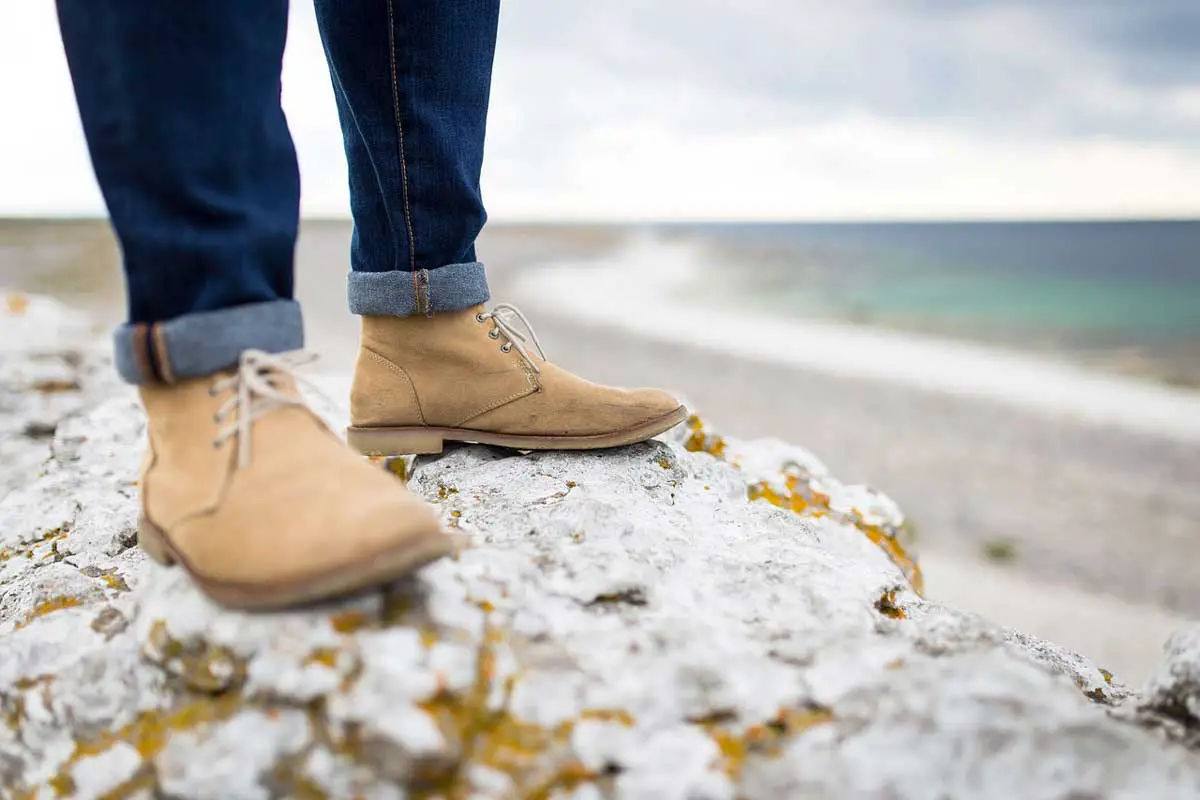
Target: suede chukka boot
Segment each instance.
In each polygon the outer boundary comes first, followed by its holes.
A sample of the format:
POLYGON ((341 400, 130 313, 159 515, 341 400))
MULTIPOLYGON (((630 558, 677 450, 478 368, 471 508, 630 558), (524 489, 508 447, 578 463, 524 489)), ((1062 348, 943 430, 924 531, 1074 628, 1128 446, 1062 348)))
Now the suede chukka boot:
POLYGON ((454 550, 453 541, 442 532, 435 512, 392 475, 364 461, 337 439, 300 398, 289 366, 296 358, 247 350, 236 370, 167 386, 146 386, 139 389, 148 419, 149 450, 142 471, 142 518, 139 525, 139 544, 155 561, 182 566, 206 594, 221 605, 245 609, 270 609, 323 599, 391 582, 454 550))
POLYGON ((365 455, 388 455, 441 453, 445 441, 474 442, 525 450, 561 449, 574 450, 607 448, 644 441, 686 420, 687 410, 672 395, 657 389, 620 389, 593 384, 547 361, 531 328, 517 309, 503 303, 490 312, 481 306, 463 311, 411 317, 363 316, 362 339, 351 392, 351 426, 346 434, 350 444, 365 455))

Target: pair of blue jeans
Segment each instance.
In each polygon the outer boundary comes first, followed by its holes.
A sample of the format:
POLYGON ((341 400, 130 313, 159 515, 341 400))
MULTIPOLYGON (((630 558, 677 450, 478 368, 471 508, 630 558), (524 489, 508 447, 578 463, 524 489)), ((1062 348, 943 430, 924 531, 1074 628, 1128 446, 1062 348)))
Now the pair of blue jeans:
MULTIPOLYGON (((150 0, 57 0, 60 26, 90 155, 122 252, 129 297, 129 320, 115 334, 117 367, 131 383, 172 382, 229 368, 246 348, 280 352, 303 346, 302 312, 293 298, 293 259, 298 227, 300 184, 294 147, 280 102, 280 76, 288 19, 288 0, 157 2, 150 0)), ((348 294, 351 312, 366 315, 411 315, 463 309, 489 300, 484 268, 476 259, 475 240, 486 220, 479 183, 500 0, 315 0, 343 133, 354 223, 348 294)))

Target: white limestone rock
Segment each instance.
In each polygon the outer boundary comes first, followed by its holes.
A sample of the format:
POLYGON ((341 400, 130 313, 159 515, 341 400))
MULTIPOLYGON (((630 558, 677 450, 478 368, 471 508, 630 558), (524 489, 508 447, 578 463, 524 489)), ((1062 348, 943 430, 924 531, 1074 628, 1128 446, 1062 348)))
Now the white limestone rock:
POLYGON ((1168 798, 1200 795, 1200 753, 1181 744, 1197 727, 1195 701, 1200 655, 1195 632, 1180 634, 1144 696, 1135 696, 1080 655, 923 599, 911 588, 890 535, 905 524, 899 510, 879 494, 839 488, 815 458, 780 443, 724 442, 726 462, 682 447, 697 431, 602 454, 526 454, 469 446, 412 465, 411 487, 436 505, 448 526, 469 537, 474 546, 391 588, 321 606, 262 616, 224 611, 198 593, 182 571, 152 565, 132 546, 143 419, 125 389, 112 399, 59 425, 44 475, 0 502, 0 797, 338 798, 475 797, 714 799, 801 797, 1168 798))
POLYGON ((59 422, 69 415, 93 404, 98 396, 111 391, 117 382, 107 361, 107 336, 83 315, 49 299, 8 292, 0 286, 0 498, 16 487, 36 477, 38 466, 46 457, 50 440, 59 422))
POLYGON ((1163 727, 1170 736, 1200 750, 1200 626, 1194 626, 1176 632, 1165 644, 1165 659, 1148 681, 1142 693, 1137 710, 1137 717, 1152 724, 1163 727))
POLYGON ((134 779, 143 763, 141 756, 133 746, 123 742, 119 742, 95 755, 83 757, 75 765, 71 777, 77 793, 86 796, 99 796, 116 791, 123 785, 134 779))

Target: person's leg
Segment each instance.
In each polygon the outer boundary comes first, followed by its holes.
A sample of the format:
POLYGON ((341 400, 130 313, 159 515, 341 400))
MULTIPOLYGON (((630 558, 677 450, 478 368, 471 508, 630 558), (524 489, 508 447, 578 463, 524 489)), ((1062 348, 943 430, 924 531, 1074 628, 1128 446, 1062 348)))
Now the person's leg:
POLYGON ((626 390, 597 386, 545 361, 532 338, 514 326, 520 314, 506 305, 487 312, 488 289, 482 265, 476 259, 474 241, 485 221, 479 182, 500 0, 316 0, 317 11, 339 109, 348 161, 354 222, 349 291, 350 311, 363 316, 362 344, 352 385, 350 443, 364 452, 383 455, 440 451, 444 440, 474 441, 527 449, 600 448, 642 441, 684 420, 686 411, 673 396, 654 390, 626 390))
POLYGON ((61 30, 92 161, 122 251, 128 286, 129 322, 116 333, 116 360, 122 376, 134 383, 181 379, 232 367, 247 347, 276 352, 302 347, 301 308, 293 300, 293 254, 298 224, 299 178, 295 154, 279 99, 281 63, 287 24, 287 0, 207 0, 203 3, 152 3, 135 0, 58 0, 61 30))
POLYGON ((352 314, 402 316, 468 309, 489 299, 483 265, 476 261, 475 240, 486 220, 479 184, 500 0, 316 0, 317 17, 330 68, 347 155, 355 231, 352 244, 349 301, 352 314))
POLYGON ((179 563, 211 597, 230 606, 264 608, 311 600, 392 580, 453 549, 431 509, 344 446, 302 402, 290 370, 291 356, 270 355, 301 347, 300 309, 291 298, 299 187, 295 155, 280 103, 280 72, 288 19, 286 0, 177 2, 138 0, 58 0, 63 39, 93 164, 122 249, 128 284, 130 319, 116 334, 118 368, 125 379, 138 384, 146 413, 149 450, 142 472, 139 543, 162 563, 179 563))

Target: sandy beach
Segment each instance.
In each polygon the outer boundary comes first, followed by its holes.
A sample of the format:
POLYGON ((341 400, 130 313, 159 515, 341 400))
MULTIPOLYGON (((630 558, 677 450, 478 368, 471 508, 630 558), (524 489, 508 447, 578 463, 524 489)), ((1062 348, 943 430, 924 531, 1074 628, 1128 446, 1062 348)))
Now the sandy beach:
MULTIPOLYGON (((596 380, 629 385, 656 384, 678 390, 716 427, 743 438, 769 436, 802 444, 820 456, 841 478, 869 483, 893 496, 916 524, 931 596, 1082 651, 1134 685, 1144 679, 1170 629, 1200 615, 1200 451, 1195 442, 1163 430, 1136 429, 1057 410, 1038 410, 1007 399, 963 395, 905 382, 804 367, 772 355, 780 347, 804 348, 805 342, 762 342, 762 357, 732 356, 714 349, 640 335, 623 326, 620 314, 646 312, 607 308, 587 318, 560 313, 522 277, 540 263, 604 258, 623 243, 620 230, 493 227, 480 242, 481 257, 488 262, 494 298, 526 306, 551 358, 596 380)), ((87 308, 105 322, 118 322, 123 311, 115 250, 102 223, 73 223, 54 226, 0 222, 0 285, 53 294, 87 308)), ((310 347, 322 353, 328 372, 348 372, 356 343, 356 321, 344 312, 344 279, 349 223, 306 222, 298 254, 298 291, 305 308, 310 347)), ((709 321, 697 310, 693 324, 701 331, 709 321)))

